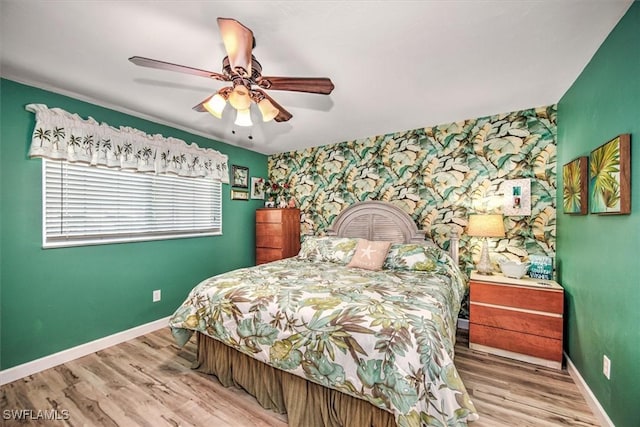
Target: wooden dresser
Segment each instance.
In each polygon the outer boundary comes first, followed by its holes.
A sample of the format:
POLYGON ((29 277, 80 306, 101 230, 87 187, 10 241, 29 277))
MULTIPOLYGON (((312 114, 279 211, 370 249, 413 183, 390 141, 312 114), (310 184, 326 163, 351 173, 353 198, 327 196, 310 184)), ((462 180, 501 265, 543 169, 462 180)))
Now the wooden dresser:
POLYGON ((499 275, 484 276, 472 271, 470 285, 470 299, 469 342, 470 348, 556 369, 562 369, 563 353, 563 319, 564 297, 563 289, 557 282, 530 278, 514 279, 499 275))
POLYGON ((281 208, 264 208, 256 210, 256 263, 257 265, 297 255, 300 249, 300 213, 299 209, 291 208, 279 209, 281 208))

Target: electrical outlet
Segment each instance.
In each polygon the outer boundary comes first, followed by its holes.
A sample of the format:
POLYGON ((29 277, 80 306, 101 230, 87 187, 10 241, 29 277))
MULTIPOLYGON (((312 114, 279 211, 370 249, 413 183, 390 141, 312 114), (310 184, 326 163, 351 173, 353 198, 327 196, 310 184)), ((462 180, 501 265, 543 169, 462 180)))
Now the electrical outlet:
POLYGON ((154 290, 153 293, 153 302, 157 302, 161 300, 161 290, 154 290))
POLYGON ((607 379, 610 379, 611 363, 610 359, 605 355, 603 355, 603 373, 607 379))

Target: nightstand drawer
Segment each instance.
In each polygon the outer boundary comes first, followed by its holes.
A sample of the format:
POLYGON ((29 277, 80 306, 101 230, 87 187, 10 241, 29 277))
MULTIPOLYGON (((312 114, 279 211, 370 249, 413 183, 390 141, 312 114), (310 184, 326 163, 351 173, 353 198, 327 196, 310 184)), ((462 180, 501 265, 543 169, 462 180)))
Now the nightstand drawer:
POLYGON ((470 343, 520 354, 551 361, 561 363, 563 355, 562 350, 562 340, 522 333, 470 323, 470 343))
POLYGON ((562 340, 563 330, 563 318, 559 315, 551 315, 527 312, 516 309, 506 309, 503 307, 495 307, 487 306, 482 303, 471 302, 470 309, 470 322, 481 325, 513 331, 517 332, 526 331, 527 334, 562 340))
POLYGON ((505 284, 485 283, 476 281, 472 281, 470 297, 471 301, 511 307, 559 314, 563 314, 563 292, 545 289, 531 288, 524 287, 505 284))

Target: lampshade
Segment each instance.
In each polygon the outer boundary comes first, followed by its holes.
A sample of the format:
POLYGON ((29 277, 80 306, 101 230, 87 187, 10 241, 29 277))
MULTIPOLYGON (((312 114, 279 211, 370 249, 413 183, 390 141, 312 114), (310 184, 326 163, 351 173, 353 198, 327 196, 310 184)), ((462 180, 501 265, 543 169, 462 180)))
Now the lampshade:
POLYGON ((226 106, 226 100, 220 93, 216 93, 215 95, 208 100, 202 104, 205 109, 214 116, 219 119, 221 119, 223 111, 226 106))
POLYGON ((234 123, 234 125, 247 127, 252 125, 253 124, 251 120, 250 110, 251 109, 248 108, 244 109, 238 109, 237 112, 236 119, 234 123))
POLYGON ((249 94, 249 90, 246 86, 238 84, 233 89, 229 96, 229 104, 237 110, 244 110, 249 109, 251 103, 251 99, 249 94))
POLYGON ((467 229, 467 233, 469 236, 482 237, 505 237, 505 232, 502 214, 488 214, 486 215, 470 215, 467 229))
POLYGON ((265 98, 258 102, 258 106, 261 112, 262 116, 264 122, 267 122, 275 118, 279 114, 279 110, 273 106, 273 104, 266 98, 265 98))

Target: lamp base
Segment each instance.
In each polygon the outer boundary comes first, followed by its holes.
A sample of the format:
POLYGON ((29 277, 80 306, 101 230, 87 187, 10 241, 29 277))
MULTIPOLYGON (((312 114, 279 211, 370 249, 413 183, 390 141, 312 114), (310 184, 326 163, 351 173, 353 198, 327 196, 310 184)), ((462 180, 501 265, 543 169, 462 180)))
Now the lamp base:
POLYGON ((479 270, 476 270, 476 271, 479 275, 488 276, 494 275, 495 274, 491 271, 483 272, 479 270))
POLYGON ((486 275, 493 275, 493 268, 490 261, 487 240, 486 236, 483 240, 483 242, 480 259, 476 267, 479 274, 486 275))

